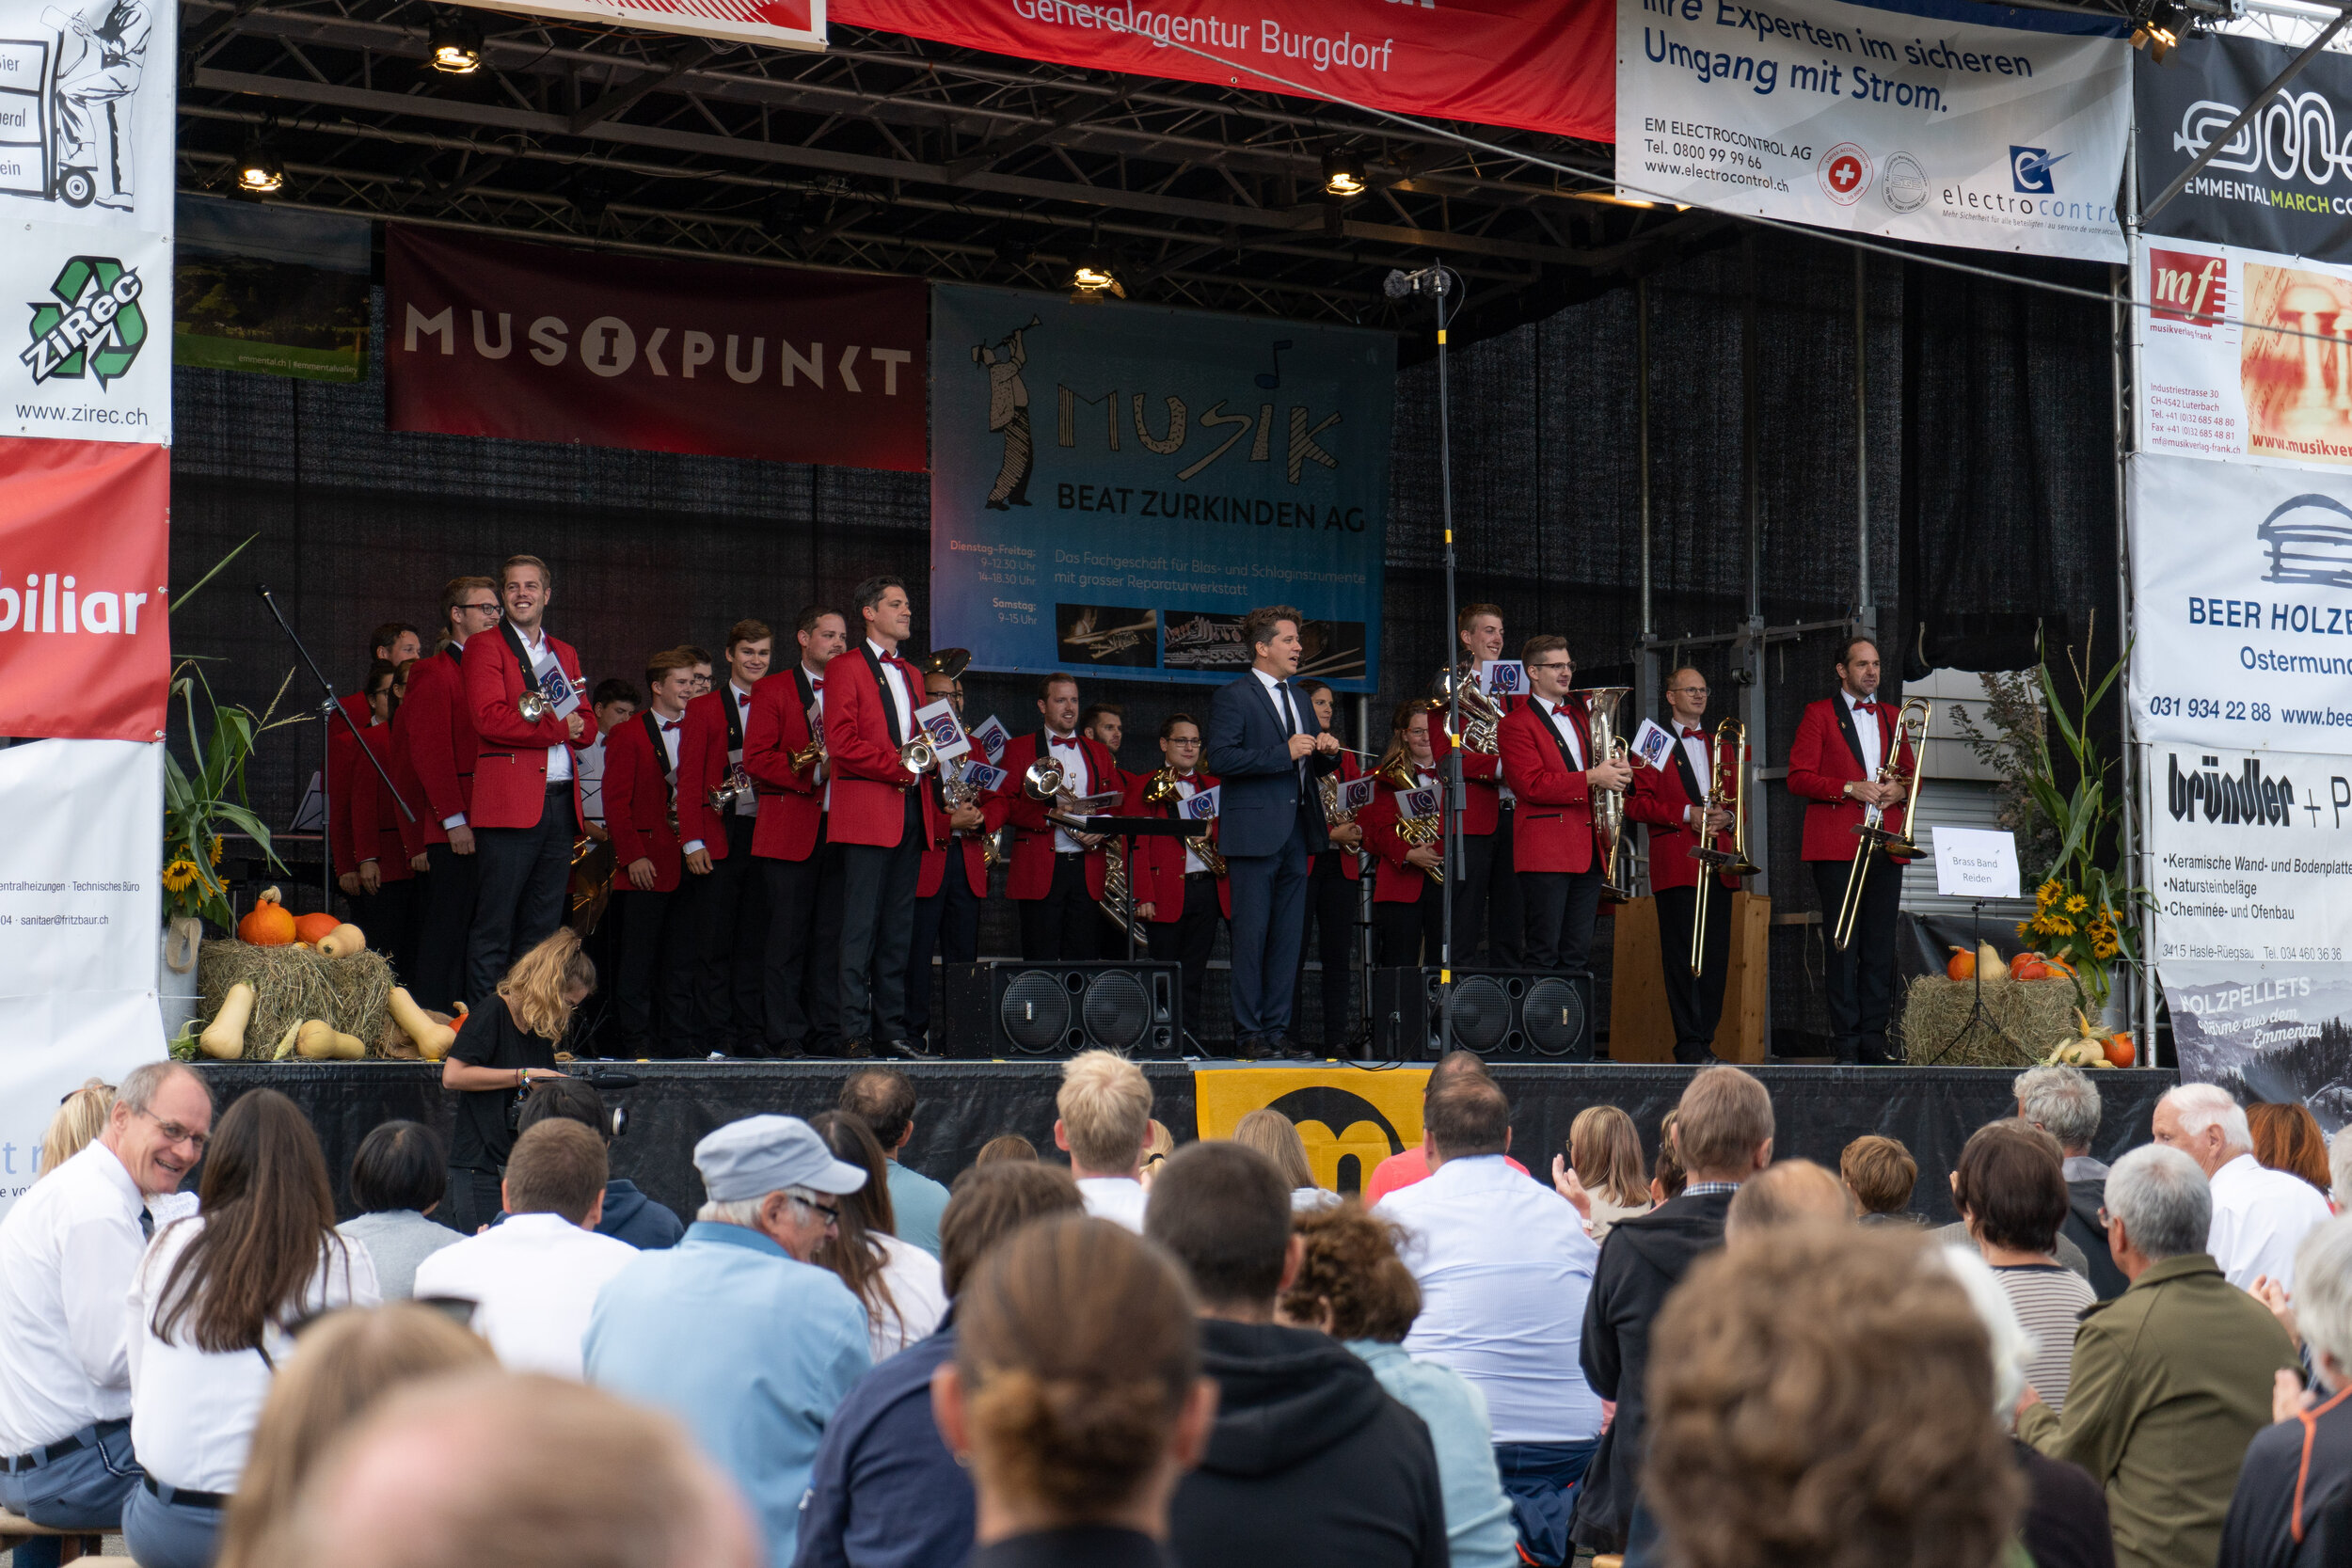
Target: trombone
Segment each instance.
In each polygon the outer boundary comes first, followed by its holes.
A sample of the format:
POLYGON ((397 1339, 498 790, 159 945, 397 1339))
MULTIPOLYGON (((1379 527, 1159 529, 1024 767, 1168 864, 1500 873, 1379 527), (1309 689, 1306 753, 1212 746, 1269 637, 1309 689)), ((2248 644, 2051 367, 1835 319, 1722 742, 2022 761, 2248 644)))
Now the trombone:
POLYGON ((1898 713, 1876 780, 1882 784, 1909 784, 1900 830, 1887 827, 1885 808, 1873 804, 1866 809, 1864 821, 1852 829, 1858 839, 1832 939, 1835 948, 1843 953, 1851 942, 1871 852, 1883 849, 1890 856, 1915 857, 1920 852, 1910 836, 1921 777, 1924 746, 1931 717, 1931 705, 1926 698, 1906 698, 1898 713), (1906 769, 1900 763, 1906 747, 1911 751, 1912 766, 1906 769))
POLYGON ((1695 894, 1690 967, 1693 979, 1703 974, 1706 923, 1715 878, 1720 874, 1740 879, 1757 872, 1746 852, 1747 815, 1745 808, 1748 748, 1744 726, 1738 719, 1725 718, 1715 730, 1709 782, 1701 809, 1704 814, 1727 809, 1733 818, 1733 847, 1727 851, 1716 847, 1713 834, 1701 831, 1699 845, 1688 853, 1702 864, 1695 894))

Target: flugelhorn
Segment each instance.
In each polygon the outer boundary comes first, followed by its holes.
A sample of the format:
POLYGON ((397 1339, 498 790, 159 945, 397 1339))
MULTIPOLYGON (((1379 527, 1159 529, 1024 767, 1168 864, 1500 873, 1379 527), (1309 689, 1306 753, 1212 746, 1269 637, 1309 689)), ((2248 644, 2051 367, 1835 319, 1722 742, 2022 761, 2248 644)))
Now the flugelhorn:
POLYGON ((1717 726, 1708 788, 1702 805, 1702 825, 1697 845, 1689 857, 1701 863, 1695 894, 1690 965, 1694 979, 1703 974, 1706 923, 1715 878, 1719 873, 1739 878, 1754 874, 1757 868, 1748 862, 1744 852, 1747 742, 1743 723, 1728 717, 1717 726), (1715 835, 1704 829, 1705 815, 1719 810, 1730 812, 1734 821, 1734 847, 1727 851, 1716 847, 1715 835))
POLYGON ((752 798, 755 793, 755 783, 739 763, 730 765, 729 771, 722 784, 707 792, 706 802, 712 811, 723 814, 743 800, 752 798))
POLYGON ((1888 828, 1885 808, 1874 804, 1866 809, 1864 821, 1852 829, 1858 840, 1832 937, 1836 949, 1845 951, 1851 943, 1871 853, 1882 850, 1891 856, 1915 857, 1920 852, 1910 837, 1921 777, 1922 752, 1931 719, 1931 705, 1926 698, 1913 697, 1902 702, 1890 733, 1884 736, 1884 759, 1877 772, 1877 783, 1909 784, 1899 829, 1888 828), (1908 747, 1913 765, 1906 768, 1901 760, 1908 747))
MULTIPOLYGON (((1603 853, 1603 895, 1617 902, 1629 902, 1632 895, 1619 871, 1625 817, 1625 791, 1610 787, 1594 785, 1590 790, 1593 820, 1599 833, 1603 853)), ((1624 686, 1585 689, 1574 694, 1585 700, 1587 713, 1588 754, 1594 767, 1604 759, 1630 762, 1629 747, 1617 727, 1617 707, 1631 690, 1624 686)))

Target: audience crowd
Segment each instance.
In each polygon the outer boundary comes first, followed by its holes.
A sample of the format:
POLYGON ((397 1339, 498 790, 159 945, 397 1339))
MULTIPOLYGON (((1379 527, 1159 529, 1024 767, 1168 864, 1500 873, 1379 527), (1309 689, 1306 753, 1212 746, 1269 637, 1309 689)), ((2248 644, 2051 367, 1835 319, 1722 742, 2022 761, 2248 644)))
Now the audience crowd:
POLYGON ((688 1222, 611 1171, 614 1119, 594 1086, 532 1067, 572 989, 559 953, 506 998, 507 1039, 472 1064, 455 1148, 414 1120, 371 1130, 345 1172, 354 1217, 342 1220, 318 1136, 291 1100, 255 1088, 218 1113, 199 1072, 160 1062, 67 1097, 44 1139, 40 1177, 0 1221, 0 1505, 45 1531, 15 1545, 14 1568, 45 1568, 113 1530, 146 1568, 1558 1568, 1589 1554, 1605 1568, 2312 1568, 2352 1560, 2352 1220, 2336 1214, 2352 1154, 2302 1107, 2242 1106, 2210 1084, 2166 1093, 2144 1142, 2102 1164, 2098 1085, 2073 1067, 2035 1067, 2014 1082, 2015 1114, 1974 1131, 1948 1177, 1956 1226, 1928 1227, 1911 1151, 1881 1133, 1855 1138, 1829 1166, 1776 1153, 1775 1106, 1762 1082, 1730 1066, 1697 1072, 1653 1132, 1613 1105, 1581 1110, 1538 1178, 1518 1158, 1508 1082, 1459 1051, 1426 1074, 1420 1137, 1347 1193, 1279 1111, 1252 1111, 1225 1138, 1176 1143, 1135 1063, 1097 1051, 1065 1063, 1050 1133, 1067 1166, 1009 1132, 946 1185, 905 1163, 919 1123, 916 1084, 894 1066, 861 1067, 819 1116, 755 1115, 712 1130, 691 1150, 705 1198, 688 1222))

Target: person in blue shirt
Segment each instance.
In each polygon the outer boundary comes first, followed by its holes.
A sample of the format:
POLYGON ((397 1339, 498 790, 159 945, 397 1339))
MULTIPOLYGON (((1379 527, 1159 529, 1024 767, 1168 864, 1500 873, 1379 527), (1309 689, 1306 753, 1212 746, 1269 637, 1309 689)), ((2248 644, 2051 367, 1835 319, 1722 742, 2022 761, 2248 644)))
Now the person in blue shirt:
POLYGON ((1065 1169, 1034 1163, 1003 1163, 971 1168, 959 1177, 941 1222, 943 1280, 952 1304, 938 1332, 879 1365, 839 1406, 819 1448, 801 1519, 797 1568, 961 1568, 973 1552, 977 1515, 970 1478, 942 1441, 931 1405, 932 1374, 956 1356, 958 1339, 952 1299, 992 1247, 1036 1219, 1084 1209, 1078 1190, 1065 1169))
POLYGON ((941 1218, 949 1200, 949 1188, 902 1164, 901 1156, 914 1136, 917 1093, 908 1075, 893 1066, 862 1068, 849 1075, 840 1093, 838 1109, 860 1116, 872 1130, 887 1156, 887 1181, 898 1239, 941 1258, 941 1218))
MULTIPOLYGON (((647 1196, 628 1179, 608 1180, 596 1232, 643 1250, 671 1247, 682 1237, 685 1227, 671 1210, 647 1196)), ((526 1101, 518 1117, 518 1133, 541 1120, 556 1117, 574 1119, 596 1131, 610 1150, 613 1138, 612 1117, 595 1087, 578 1079, 554 1077, 539 1081, 526 1101)), ((492 1224, 501 1224, 507 1217, 502 1212, 492 1224)))
POLYGON ((871 1366, 866 1312, 835 1275, 806 1260, 834 1226, 835 1199, 863 1186, 865 1172, 834 1159, 814 1130, 799 1118, 765 1114, 730 1123, 702 1139, 692 1154, 709 1198, 676 1247, 645 1253, 611 1279, 597 1297, 583 1347, 588 1382, 677 1417, 747 1497, 765 1536, 771 1568, 792 1565, 801 1507, 820 1441, 837 1408, 871 1366))

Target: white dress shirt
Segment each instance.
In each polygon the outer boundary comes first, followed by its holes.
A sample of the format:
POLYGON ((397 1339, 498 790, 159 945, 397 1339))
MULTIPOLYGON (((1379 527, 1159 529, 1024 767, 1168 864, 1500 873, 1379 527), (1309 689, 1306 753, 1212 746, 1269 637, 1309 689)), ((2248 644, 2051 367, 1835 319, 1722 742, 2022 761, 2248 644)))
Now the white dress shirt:
MULTIPOLYGON (((1094 793, 1084 740, 1074 735, 1057 736, 1048 729, 1040 732, 1040 755, 1058 762, 1064 772, 1063 788, 1072 795, 1082 797, 1094 793), (1056 740, 1075 743, 1057 745, 1056 740)), ((1086 852, 1068 830, 1057 825, 1055 830, 1055 852, 1058 854, 1086 852)))
MULTIPOLYGON (((1279 721, 1284 723, 1286 735, 1306 734, 1298 698, 1287 683, 1252 665, 1251 673, 1265 689, 1279 721)), ((1294 760, 1293 770, 1302 792, 1307 786, 1306 759, 1294 760)))
MULTIPOLYGON (((812 691, 813 701, 807 718, 811 725, 811 739, 821 739, 824 733, 825 681, 822 669, 810 667, 804 661, 801 669, 812 691)), ((832 771, 828 761, 821 760, 816 765, 817 775, 823 780, 822 810, 829 812, 832 799, 832 771)))
POLYGON ((884 1251, 885 1260, 881 1276, 887 1287, 895 1308, 869 1315, 870 1354, 876 1364, 934 1333, 948 1308, 940 1261, 915 1245, 886 1234, 869 1233, 884 1251))
MULTIPOLYGON (((735 705, 736 730, 739 736, 747 734, 749 707, 753 693, 729 681, 726 692, 735 705)), ((735 815, 753 816, 756 815, 756 791, 751 791, 739 797, 732 808, 735 815)), ((739 743, 729 750, 728 758, 731 765, 740 765, 743 755, 743 747, 739 743)))
POLYGON ((866 646, 880 662, 883 689, 894 705, 901 741, 914 737, 914 712, 916 705, 908 689, 905 674, 892 661, 897 656, 868 638, 866 646))
MULTIPOLYGON (((1208 869, 1206 863, 1201 860, 1195 847, 1205 840, 1186 838, 1181 841, 1184 846, 1184 874, 1189 875, 1205 873, 1208 869)), ((1178 775, 1175 784, 1180 801, 1191 799, 1200 789, 1194 775, 1178 775)))
POLYGON ((1708 752, 1708 741, 1704 728, 1685 727, 1678 719, 1674 723, 1683 752, 1700 793, 1700 799, 1686 809, 1685 822, 1696 831, 1705 803, 1705 796, 1711 787, 1712 762, 1708 752))
POLYGON ((1580 1334, 1598 1252, 1571 1206, 1548 1186, 1512 1168, 1501 1154, 1446 1160, 1428 1179, 1389 1194, 1374 1212, 1407 1231, 1400 1254, 1422 1291, 1422 1310, 1404 1344, 1410 1355, 1452 1368, 1485 1394, 1496 1443, 1559 1443, 1592 1439, 1603 1424, 1601 1403, 1580 1373, 1580 1334))
POLYGON ((417 1266, 416 1297, 451 1296, 478 1303, 471 1326, 485 1338, 507 1370, 540 1371, 580 1380, 582 1375, 582 1340, 598 1291, 640 1254, 628 1244, 582 1228, 553 1213, 514 1214, 499 1226, 434 1254, 417 1266))
POLYGON ((1137 1234, 1142 1234, 1148 1194, 1137 1180, 1131 1178, 1096 1178, 1080 1179, 1077 1183, 1087 1213, 1119 1223, 1137 1234))
POLYGON ((1586 771, 1590 766, 1586 758, 1586 738, 1582 723, 1573 705, 1538 698, 1544 716, 1566 745, 1576 771, 1586 771), (1558 711, 1563 705, 1569 709, 1565 714, 1558 711))
POLYGON ((2225 1163, 2211 1178, 2212 1214, 2207 1249, 2232 1284, 2249 1290, 2257 1276, 2264 1275, 2292 1291, 2295 1251, 2306 1234, 2331 1216, 2326 1198, 2313 1186, 2294 1175, 2262 1166, 2249 1151, 2225 1163))
POLYGON ((127 1292, 148 1242, 141 1228, 142 1196, 125 1165, 103 1143, 94 1142, 27 1189, 0 1222, 0 1454, 19 1455, 95 1424, 127 1418, 132 1408, 127 1343, 132 1325, 127 1292))
MULTIPOLYGON (((535 634, 523 636, 523 644, 532 660, 532 667, 527 678, 544 693, 548 688, 548 676, 551 671, 557 680, 568 684, 568 676, 564 673, 548 641, 543 626, 535 634)), ((547 782, 549 785, 570 781, 573 768, 571 750, 568 743, 560 742, 548 748, 547 782)))
POLYGON ((1864 704, 1875 705, 1878 699, 1875 694, 1867 698, 1857 697, 1841 687, 1840 694, 1846 704, 1862 748, 1866 768, 1873 776, 1883 759, 1881 753, 1882 745, 1876 713, 1864 710, 1864 704))
MULTIPOLYGON (((134 1325, 129 1339, 129 1369, 134 1402, 132 1438, 142 1467, 158 1481, 178 1488, 225 1494, 236 1492, 253 1433, 275 1373, 294 1349, 294 1338, 279 1326, 263 1336, 267 1358, 254 1351, 215 1354, 155 1336, 152 1324, 173 1265, 204 1227, 199 1217, 173 1225, 158 1233, 136 1274, 128 1298, 134 1325)), ((331 1307, 379 1305, 380 1295, 372 1258, 363 1244, 350 1242, 326 1250, 292 1317, 296 1321, 331 1307)), ((189 1333, 189 1318, 183 1316, 174 1332, 183 1338, 189 1333)))

